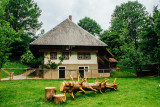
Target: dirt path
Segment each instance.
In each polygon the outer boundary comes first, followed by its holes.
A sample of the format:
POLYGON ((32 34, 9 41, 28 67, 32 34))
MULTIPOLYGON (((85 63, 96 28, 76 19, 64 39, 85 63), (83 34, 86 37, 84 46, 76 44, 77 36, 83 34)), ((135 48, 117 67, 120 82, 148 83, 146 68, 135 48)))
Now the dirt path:
MULTIPOLYGON (((26 74, 25 72, 24 74, 20 74, 20 75, 13 76, 13 80, 19 80, 28 79, 32 79, 33 78, 28 78, 27 76, 27 79, 25 73, 26 74)), ((11 80, 10 79, 10 77, 6 78, 1 79, 1 81, 11 80)))

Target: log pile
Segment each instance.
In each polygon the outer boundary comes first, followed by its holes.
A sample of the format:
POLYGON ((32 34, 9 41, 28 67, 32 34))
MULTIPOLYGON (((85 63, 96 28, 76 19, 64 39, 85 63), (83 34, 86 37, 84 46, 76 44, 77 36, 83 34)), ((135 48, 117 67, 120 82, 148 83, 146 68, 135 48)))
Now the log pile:
POLYGON ((107 89, 114 90, 116 91, 118 87, 119 83, 117 84, 115 84, 116 78, 115 79, 113 83, 108 83, 106 82, 110 79, 107 80, 106 78, 100 82, 98 82, 97 78, 94 83, 88 83, 88 78, 82 79, 81 83, 79 80, 79 75, 78 77, 78 81, 74 81, 72 77, 70 75, 70 77, 72 81, 66 82, 67 81, 62 82, 60 87, 60 91, 64 93, 65 96, 66 93, 70 93, 69 94, 74 100, 74 95, 78 92, 80 91, 84 93, 86 93, 86 91, 93 91, 96 95, 97 93, 96 91, 98 90, 101 94, 107 90, 107 89))

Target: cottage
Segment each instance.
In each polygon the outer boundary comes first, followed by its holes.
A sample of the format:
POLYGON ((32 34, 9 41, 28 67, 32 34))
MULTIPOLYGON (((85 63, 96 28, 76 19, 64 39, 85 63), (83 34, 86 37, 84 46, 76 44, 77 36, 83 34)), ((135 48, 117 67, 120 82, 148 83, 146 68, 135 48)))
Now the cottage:
POLYGON ((60 61, 59 57, 61 56, 64 59, 61 65, 53 72, 53 70, 50 70, 46 72, 45 71, 44 78, 50 79, 49 78, 57 79, 62 78, 69 78, 68 74, 71 74, 73 78, 77 78, 77 77, 79 73, 82 78, 84 77, 93 78, 100 77, 102 74, 109 78, 110 74, 108 70, 104 70, 102 69, 107 69, 111 67, 110 59, 108 59, 113 57, 113 54, 107 49, 107 45, 85 30, 71 21, 71 15, 70 18, 65 20, 54 28, 52 29, 48 32, 31 43, 30 44, 30 49, 35 56, 45 55, 44 56, 44 64, 47 64, 49 60, 56 63, 59 63, 60 61), (52 71, 52 77, 51 75, 50 77, 51 73, 52 71))

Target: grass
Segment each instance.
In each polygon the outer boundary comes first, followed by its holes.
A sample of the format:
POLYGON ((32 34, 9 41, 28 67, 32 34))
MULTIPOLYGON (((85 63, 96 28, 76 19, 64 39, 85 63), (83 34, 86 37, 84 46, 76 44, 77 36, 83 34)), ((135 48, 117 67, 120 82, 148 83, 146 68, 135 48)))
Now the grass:
POLYGON ((119 70, 112 70, 110 74, 111 77, 136 77, 136 70, 134 69, 130 69, 132 68, 125 67, 121 65, 116 65, 121 69, 119 70))
POLYGON ((18 61, 12 60, 13 61, 9 61, 4 64, 3 68, 17 68, 17 70, 13 69, 5 69, 9 72, 14 72, 14 75, 18 75, 24 73, 24 70, 18 70, 18 68, 23 68, 21 69, 25 68, 29 68, 29 66, 27 65, 25 65, 18 61))
POLYGON ((2 70, 0 70, 1 76, 1 78, 5 78, 9 77, 9 74, 8 74, 2 70))
POLYGON ((136 77, 136 74, 131 72, 125 71, 111 71, 110 74, 111 77, 122 77, 120 78, 124 77, 122 78, 131 77, 136 77))
MULTIPOLYGON (((75 96, 75 100, 71 99, 69 95, 66 96, 67 100, 65 103, 59 104, 55 104, 52 102, 44 101, 44 94, 45 96, 44 89, 46 87, 57 87, 57 94, 63 94, 59 91, 60 85, 63 80, 31 80, 11 81, 1 81, 0 84, 0 106, 3 107, 36 107, 43 106, 41 107, 58 106, 62 106, 69 107, 76 106, 80 107, 84 106, 84 107, 88 106, 92 107, 103 106, 109 106, 114 107, 119 106, 126 107, 131 106, 135 106, 142 107, 140 106, 147 107, 152 107, 156 106, 156 107, 160 106, 159 97, 160 99, 160 89, 158 86, 160 83, 160 77, 145 77, 143 78, 117 78, 117 79, 116 83, 120 83, 119 88, 118 86, 118 91, 109 91, 109 89, 106 93, 100 94, 101 93, 94 94, 94 92, 88 92, 87 90, 87 93, 83 95, 84 94, 77 93, 75 96)), ((109 82, 113 82, 115 78, 110 78, 109 82)), ((89 79, 89 82, 94 82, 95 79, 89 79)), ((100 82, 103 79, 99 79, 100 82)), ((65 80, 68 81, 70 80, 65 80)))

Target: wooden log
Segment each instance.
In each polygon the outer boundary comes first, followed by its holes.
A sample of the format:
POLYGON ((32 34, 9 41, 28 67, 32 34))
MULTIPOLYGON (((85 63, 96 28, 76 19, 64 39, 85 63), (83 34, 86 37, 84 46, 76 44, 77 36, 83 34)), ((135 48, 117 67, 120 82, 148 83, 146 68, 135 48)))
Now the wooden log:
POLYGON ((56 95, 56 89, 57 91, 56 87, 46 87, 45 90, 45 100, 52 100, 53 96, 56 95))
POLYGON ((60 91, 64 93, 65 96, 66 93, 70 93, 69 94, 74 100, 74 95, 79 91, 85 93, 87 92, 85 91, 92 91, 96 94, 97 89, 101 94, 102 92, 103 90, 104 92, 108 89, 115 90, 117 90, 117 85, 118 87, 119 83, 117 84, 115 84, 116 80, 116 77, 113 83, 105 83, 110 79, 106 80, 106 78, 100 82, 99 83, 97 79, 96 78, 95 83, 89 83, 87 82, 88 78, 87 78, 85 79, 84 79, 80 82, 72 81, 74 80, 67 82, 65 81, 61 83, 60 90, 60 91))
POLYGON ((54 103, 58 104, 66 101, 66 96, 62 94, 58 94, 60 95, 54 95, 54 103))
POLYGON ((115 90, 116 91, 118 87, 118 85, 121 83, 115 84, 116 80, 116 77, 113 83, 106 83, 106 88, 108 89, 115 90))

